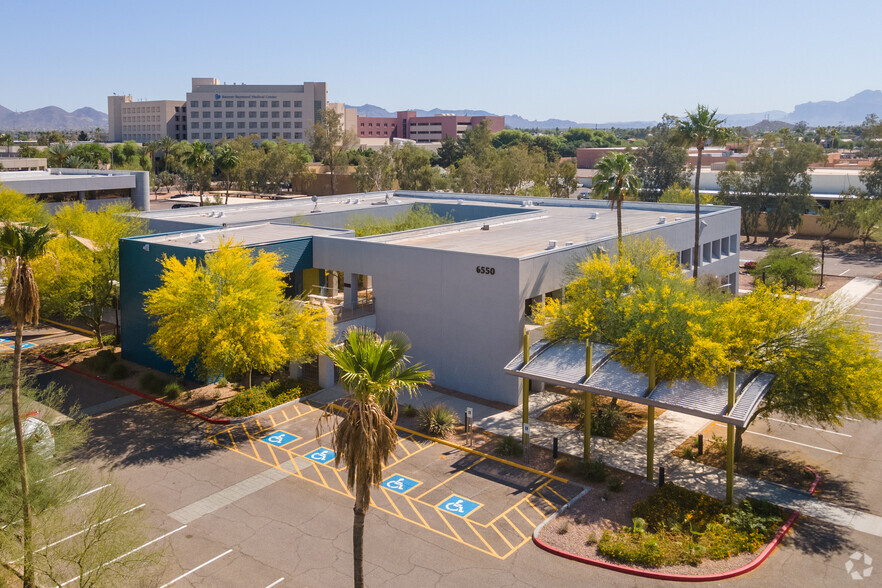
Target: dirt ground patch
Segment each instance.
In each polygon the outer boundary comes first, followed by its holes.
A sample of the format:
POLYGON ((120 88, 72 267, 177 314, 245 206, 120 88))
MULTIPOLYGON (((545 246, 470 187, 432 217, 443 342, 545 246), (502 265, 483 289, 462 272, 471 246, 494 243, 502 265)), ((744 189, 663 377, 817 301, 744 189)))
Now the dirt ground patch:
MULTIPOLYGON (((576 502, 564 513, 546 526, 538 536, 543 542, 557 549, 584 557, 622 565, 598 553, 596 544, 605 530, 616 531, 632 524, 631 511, 634 503, 645 499, 655 493, 657 488, 643 483, 642 478, 621 472, 624 484, 621 492, 611 492, 607 490, 594 488, 576 502)), ((651 568, 631 566, 640 569, 648 569, 662 573, 695 575, 714 574, 736 569, 745 565, 756 557, 756 553, 744 553, 724 560, 706 560, 696 566, 682 565, 651 568)))
MULTIPOLYGON (((568 396, 568 398, 547 408, 538 418, 538 420, 567 427, 576 430, 581 430, 583 426, 582 420, 573 415, 567 408, 570 399, 581 398, 582 392, 556 386, 549 386, 548 390, 568 396)), ((625 418, 623 423, 615 429, 611 438, 620 441, 625 441, 646 426, 647 418, 647 406, 620 400, 616 403, 625 418)), ((593 404, 595 412, 602 410, 609 406, 612 402, 611 398, 594 395, 593 404)), ((656 419, 665 412, 663 409, 656 409, 655 413, 656 419)))
MULTIPOLYGON (((854 278, 839 276, 833 276, 825 275, 824 280, 824 289, 818 289, 820 275, 816 275, 815 278, 816 285, 814 287, 801 290, 797 292, 798 295, 813 298, 821 299, 828 296, 841 288, 850 282, 854 278)), ((739 290, 753 291, 757 278, 755 278, 746 271, 742 270, 739 276, 739 290)))

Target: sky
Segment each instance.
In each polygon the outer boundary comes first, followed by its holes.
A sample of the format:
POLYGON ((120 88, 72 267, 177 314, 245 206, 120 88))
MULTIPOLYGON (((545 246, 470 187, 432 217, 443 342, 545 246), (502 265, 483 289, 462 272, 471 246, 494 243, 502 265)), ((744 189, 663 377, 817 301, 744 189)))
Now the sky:
POLYGON ((791 109, 807 101, 842 100, 866 89, 881 89, 878 32, 882 6, 878 0, 720 2, 667 0, 496 1, 490 0, 317 2, 298 0, 240 2, 231 0, 141 1, 2 0, 4 66, 0 72, 0 104, 17 112, 54 104, 69 111, 88 106, 106 113, 108 94, 131 94, 134 99, 184 99, 194 77, 214 77, 225 83, 299 84, 305 81, 327 81, 330 101, 358 105, 370 103, 392 111, 419 108, 474 109, 538 120, 557 118, 589 123, 659 119, 664 113, 679 114, 701 102, 729 114, 791 109))

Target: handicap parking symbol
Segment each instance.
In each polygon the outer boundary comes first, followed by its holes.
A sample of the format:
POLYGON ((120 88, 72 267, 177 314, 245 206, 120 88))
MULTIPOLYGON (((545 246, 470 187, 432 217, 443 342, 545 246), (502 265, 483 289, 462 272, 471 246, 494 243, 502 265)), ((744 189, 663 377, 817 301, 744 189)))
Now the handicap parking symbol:
POLYGON ((283 446, 299 439, 297 436, 281 431, 276 431, 265 436, 259 439, 269 444, 279 447, 283 446))
POLYGON ((414 487, 418 486, 421 482, 399 475, 393 475, 382 482, 381 487, 388 489, 400 494, 404 494, 414 487))
POLYGON ((437 505, 440 510, 459 516, 464 518, 482 505, 456 495, 452 495, 437 505))
POLYGON ((36 344, 29 342, 24 342, 26 343, 22 343, 21 347, 22 349, 26 349, 36 347, 36 344))
POLYGON ((325 448, 319 448, 305 455, 306 458, 312 461, 322 464, 326 464, 335 458, 336 454, 335 452, 329 449, 325 448))

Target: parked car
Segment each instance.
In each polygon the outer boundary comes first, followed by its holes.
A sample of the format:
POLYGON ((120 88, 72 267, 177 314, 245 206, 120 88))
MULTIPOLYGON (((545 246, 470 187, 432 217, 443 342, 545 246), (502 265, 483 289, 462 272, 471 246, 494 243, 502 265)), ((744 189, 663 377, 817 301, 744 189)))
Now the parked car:
MULTIPOLYGON (((36 450, 43 455, 52 456, 55 451, 55 443, 54 436, 48 424, 32 414, 22 420, 22 431, 25 439, 32 441, 36 450)), ((14 429, 11 423, 0 429, 0 438, 15 443, 15 436, 14 429)))
POLYGON ((173 209, 186 208, 194 207, 198 207, 198 204, 192 203, 182 202, 184 203, 177 203, 173 204, 171 208, 173 209))
POLYGON ((181 194, 177 194, 170 197, 172 199, 190 197, 195 197, 195 194, 191 193, 179 193, 181 194))

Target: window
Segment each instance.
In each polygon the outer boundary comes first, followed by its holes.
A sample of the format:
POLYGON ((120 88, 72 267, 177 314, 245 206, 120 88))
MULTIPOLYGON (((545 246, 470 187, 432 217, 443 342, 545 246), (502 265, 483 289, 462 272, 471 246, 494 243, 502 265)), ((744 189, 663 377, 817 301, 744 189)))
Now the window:
POLYGON ((280 123, 275 121, 273 122, 272 123, 272 128, 276 129, 280 128, 279 124, 280 123))
POLYGON ((248 116, 248 118, 255 118, 257 117, 257 113, 254 111, 249 111, 248 116))
POLYGON ((294 124, 294 128, 302 128, 302 122, 295 122, 294 124))
POLYGON ((237 114, 237 118, 245 118, 245 112, 243 111, 238 111, 237 114))
POLYGON ((232 100, 228 100, 226 101, 225 102, 225 107, 230 108, 232 108, 234 103, 232 100))
POLYGON ((250 122, 249 123, 249 128, 254 129, 258 128, 257 127, 257 122, 252 122, 254 121, 250 122))
POLYGON ((302 133, 300 132, 295 132, 294 134, 294 138, 297 139, 302 139, 302 133))
POLYGON ((237 128, 242 129, 246 128, 245 127, 245 122, 243 121, 237 123, 237 128))
POLYGON ((274 139, 279 137, 279 133, 277 132, 273 132, 272 134, 272 138, 274 139))
POLYGON ((282 127, 285 128, 291 128, 291 123, 287 121, 286 121, 282 123, 282 127))
POLYGON ((223 128, 223 123, 219 121, 218 121, 214 123, 214 128, 218 129, 223 128))
POLYGON ((198 118, 199 116, 199 112, 197 111, 195 111, 191 113, 191 116, 194 118, 198 118))
POLYGON ((294 113, 294 117, 297 118, 302 118, 302 111, 295 111, 294 113))
POLYGON ((260 118, 268 118, 268 112, 266 111, 261 111, 260 114, 260 118))
POLYGON ((272 111, 271 116, 271 118, 279 118, 279 112, 277 111, 272 111))
POLYGON ((239 108, 244 108, 245 106, 245 101, 243 100, 239 100, 236 105, 238 109, 239 108))
POLYGON ((192 133, 192 138, 195 139, 199 139, 200 137, 200 133, 196 132, 198 133, 192 133))
POLYGON ((292 138, 291 137, 291 133, 290 132, 287 132, 283 133, 283 138, 288 139, 292 138))
POLYGON ((226 123, 226 128, 230 129, 234 128, 234 122, 230 121, 226 123))
POLYGON ((261 122, 259 127, 263 129, 268 128, 268 122, 261 122))
POLYGON ((294 101, 294 107, 302 107, 302 101, 294 101))
POLYGON ((211 106, 210 101, 202 101, 202 106, 203 108, 207 108, 211 106))
POLYGON ((680 265, 687 267, 691 267, 692 263, 692 249, 690 248, 684 250, 680 252, 680 265))
POLYGON ((178 124, 175 125, 175 130, 180 130, 180 125, 178 124))
POLYGON ((738 250, 739 241, 738 243, 739 235, 731 235, 729 238, 729 250, 730 254, 736 254, 738 250))
POLYGON ((263 139, 265 139, 269 138, 269 137, 268 133, 264 132, 265 133, 260 133, 260 137, 263 139))
POLYGON ((226 111, 225 116, 227 118, 233 118, 234 116, 234 112, 232 111, 226 111))
MULTIPOLYGON (((204 127, 202 128, 211 128, 211 123, 209 120, 208 122, 204 122, 202 126, 204 127)), ((198 127, 198 122, 197 125, 198 127)))
POLYGON ((228 139, 233 139, 235 135, 235 133, 229 132, 225 134, 228 139))
POLYGON ((199 106, 198 101, 194 100, 190 102, 190 106, 193 107, 197 107, 199 106))
POLYGON ((721 244, 720 240, 716 240, 712 242, 712 259, 720 259, 721 253, 721 244))
POLYGON ((702 247, 702 263, 709 263, 711 260, 711 243, 704 243, 702 247))
POLYGON ((252 100, 250 101, 248 101, 248 106, 249 108, 253 108, 257 106, 257 105, 256 101, 252 100))
POLYGON ((269 102, 265 100, 261 100, 263 101, 260 101, 260 107, 263 108, 267 107, 268 103, 269 102))
POLYGON ((222 102, 219 100, 215 100, 214 103, 214 107, 221 107, 222 102))
POLYGON ((282 106, 285 108, 290 108, 291 106, 291 101, 287 100, 282 102, 282 106))
POLYGON ((291 116, 291 112, 289 111, 285 111, 282 113, 282 117, 285 118, 290 118, 291 116))
POLYGON ((215 111, 214 114, 214 118, 221 118, 222 116, 222 112, 220 111, 215 111))
POLYGON ((279 101, 272 101, 271 103, 271 107, 274 108, 278 108, 279 106, 279 101))

